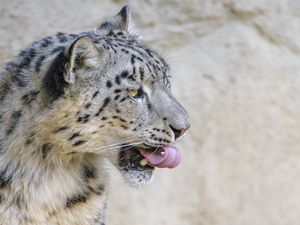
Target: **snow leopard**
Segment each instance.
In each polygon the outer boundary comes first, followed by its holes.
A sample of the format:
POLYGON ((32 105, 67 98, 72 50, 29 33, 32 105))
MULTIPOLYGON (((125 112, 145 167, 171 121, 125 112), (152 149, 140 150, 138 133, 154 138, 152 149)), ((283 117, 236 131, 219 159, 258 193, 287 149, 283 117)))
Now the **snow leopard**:
POLYGON ((179 164, 181 157, 180 152, 173 144, 184 135, 190 126, 190 119, 186 111, 175 98, 171 91, 170 80, 170 69, 165 59, 144 44, 136 34, 130 31, 131 19, 128 6, 124 6, 118 14, 108 19, 94 30, 73 34, 68 34, 60 32, 55 35, 46 37, 33 43, 4 67, 0 74, 0 225, 104 225, 109 173, 108 162, 115 166, 129 184, 140 187, 151 182, 154 168, 174 168, 179 164))

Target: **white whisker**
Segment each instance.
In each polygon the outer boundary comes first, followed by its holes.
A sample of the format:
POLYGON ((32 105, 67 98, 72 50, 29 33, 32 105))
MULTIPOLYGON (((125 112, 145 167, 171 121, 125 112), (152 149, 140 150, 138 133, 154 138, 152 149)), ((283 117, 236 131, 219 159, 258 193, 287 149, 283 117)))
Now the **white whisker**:
POLYGON ((131 139, 121 142, 116 143, 105 146, 95 148, 95 149, 100 150, 106 148, 117 146, 120 146, 124 144, 127 144, 133 141, 141 141, 138 139, 131 139))
POLYGON ((116 146, 105 148, 103 150, 102 146, 100 149, 95 148, 97 149, 93 149, 96 150, 97 152, 98 153, 105 151, 108 151, 121 148, 124 147, 129 147, 129 148, 139 144, 140 144, 144 143, 140 141, 141 142, 135 142, 126 144, 122 144, 118 146, 116 146))

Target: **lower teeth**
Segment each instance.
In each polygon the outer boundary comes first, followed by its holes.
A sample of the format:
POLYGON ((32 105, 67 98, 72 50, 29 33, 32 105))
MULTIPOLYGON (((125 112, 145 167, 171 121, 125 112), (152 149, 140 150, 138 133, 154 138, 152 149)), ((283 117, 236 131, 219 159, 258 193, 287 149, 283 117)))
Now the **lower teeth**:
POLYGON ((143 159, 138 163, 142 166, 146 166, 148 162, 147 159, 143 158, 145 159, 143 159))

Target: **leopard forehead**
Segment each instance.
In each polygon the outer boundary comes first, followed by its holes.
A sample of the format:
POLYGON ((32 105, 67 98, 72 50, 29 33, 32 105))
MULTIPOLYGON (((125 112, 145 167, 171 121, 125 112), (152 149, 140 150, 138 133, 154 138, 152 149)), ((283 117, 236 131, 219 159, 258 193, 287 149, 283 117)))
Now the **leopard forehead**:
MULTIPOLYGON (((169 75, 170 71, 169 66, 164 59, 158 54, 154 51, 150 49, 138 40, 136 37, 124 32, 120 31, 111 31, 107 36, 103 36, 93 33, 89 35, 98 48, 103 48, 109 53, 109 60, 106 64, 112 66, 115 71, 109 71, 108 76, 114 76, 120 69, 121 78, 125 78, 130 79, 133 81, 145 82, 143 81, 152 82, 163 82, 166 86, 170 86, 169 75)), ((116 79, 120 79, 117 76, 116 79)))

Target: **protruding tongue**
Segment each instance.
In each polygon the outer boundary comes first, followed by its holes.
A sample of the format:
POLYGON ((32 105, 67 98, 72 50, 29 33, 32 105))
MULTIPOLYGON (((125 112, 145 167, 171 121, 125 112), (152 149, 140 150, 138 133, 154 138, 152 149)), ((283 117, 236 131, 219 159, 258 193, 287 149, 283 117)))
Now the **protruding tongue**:
POLYGON ((176 147, 172 146, 167 146, 162 149, 162 151, 158 152, 152 152, 147 150, 141 149, 140 148, 140 153, 146 158, 151 165, 161 168, 173 168, 177 166, 180 162, 181 158, 181 154, 179 150, 176 147))

